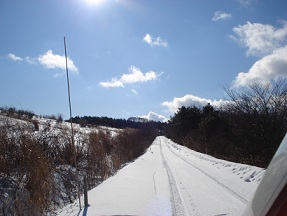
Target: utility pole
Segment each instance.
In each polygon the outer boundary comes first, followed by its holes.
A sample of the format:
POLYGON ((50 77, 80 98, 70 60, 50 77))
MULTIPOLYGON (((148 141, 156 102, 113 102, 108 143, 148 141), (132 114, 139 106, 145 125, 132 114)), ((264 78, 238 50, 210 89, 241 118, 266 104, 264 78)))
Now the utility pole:
POLYGON ((75 147, 74 138, 74 134, 72 118, 72 111, 71 102, 70 91, 69 76, 68 67, 67 56, 66 45, 65 36, 64 38, 64 47, 65 51, 66 69, 67 82, 68 90, 69 108, 70 116, 71 132, 71 136, 72 144, 74 151, 74 160, 76 172, 77 188, 78 197, 79 201, 79 205, 80 209, 82 209, 81 207, 80 190, 79 175, 77 163, 77 157, 76 159, 77 154, 76 145, 75 147))

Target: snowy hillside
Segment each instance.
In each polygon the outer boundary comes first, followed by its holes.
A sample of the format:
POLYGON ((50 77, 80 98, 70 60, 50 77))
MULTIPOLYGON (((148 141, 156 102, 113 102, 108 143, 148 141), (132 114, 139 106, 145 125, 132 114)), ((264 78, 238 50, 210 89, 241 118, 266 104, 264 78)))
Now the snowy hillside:
POLYGON ((0 205, 1 213, 5 215, 14 215, 18 212, 23 212, 23 215, 55 215, 58 209, 77 200, 78 187, 81 195, 84 190, 84 177, 86 177, 87 187, 91 189, 98 185, 106 179, 111 176, 127 163, 134 160, 144 153, 156 137, 156 135, 153 130, 149 128, 141 130, 129 128, 122 129, 112 128, 104 126, 90 127, 82 127, 78 124, 73 124, 74 132, 74 144, 71 140, 71 134, 70 123, 61 121, 58 119, 41 118, 28 111, 29 116, 21 112, 14 109, 10 112, 0 113, 0 139, 1 143, 0 154, 0 205), (75 158, 77 165, 77 171, 75 167, 75 158))
POLYGON ((90 206, 80 211, 77 202, 67 206, 59 211, 59 215, 156 215, 160 216, 165 215, 240 215, 244 209, 253 192, 254 192, 263 176, 265 170, 261 168, 220 160, 210 156, 198 153, 180 145, 176 144, 164 137, 157 137, 150 148, 140 157, 137 160, 121 169, 116 175, 108 179, 88 193, 90 206))

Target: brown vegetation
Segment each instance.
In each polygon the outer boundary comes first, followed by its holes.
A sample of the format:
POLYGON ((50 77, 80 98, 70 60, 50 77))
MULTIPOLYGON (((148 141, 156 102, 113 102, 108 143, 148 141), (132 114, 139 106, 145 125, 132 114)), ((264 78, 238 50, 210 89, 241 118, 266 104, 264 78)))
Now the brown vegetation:
POLYGON ((59 121, 47 120, 41 121, 30 118, 18 117, 23 115, 10 113, 9 117, 0 117, 0 141, 1 145, 0 152, 0 215, 42 215, 56 210, 59 206, 74 201, 77 197, 77 179, 75 167, 79 169, 80 188, 80 192, 83 193, 82 180, 86 174, 89 188, 93 188, 105 179, 112 175, 126 163, 131 161, 141 155, 152 142, 156 135, 153 128, 147 128, 143 130, 129 129, 123 129, 116 136, 112 136, 109 130, 98 130, 94 129, 89 133, 84 132, 76 129, 74 133, 74 145, 71 139, 71 132, 69 128, 66 124, 59 121), (76 158, 77 164, 74 163, 76 158))

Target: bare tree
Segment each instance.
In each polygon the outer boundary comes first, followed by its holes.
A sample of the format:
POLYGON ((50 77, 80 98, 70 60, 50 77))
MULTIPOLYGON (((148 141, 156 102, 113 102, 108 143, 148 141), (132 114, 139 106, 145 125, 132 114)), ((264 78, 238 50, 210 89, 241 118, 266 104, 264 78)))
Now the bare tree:
POLYGON ((263 84, 259 82, 251 84, 245 87, 238 89, 225 89, 230 99, 230 103, 226 104, 227 112, 231 114, 230 117, 238 141, 248 152, 248 154, 260 155, 262 160, 268 163, 272 157, 285 133, 287 128, 287 86, 286 79, 282 79, 280 80, 263 84))
POLYGON ((242 113, 257 114, 282 114, 286 113, 287 97, 287 86, 286 79, 282 79, 278 81, 263 84, 258 82, 256 83, 252 83, 245 87, 238 89, 224 89, 229 96, 231 103, 226 104, 230 111, 242 113))

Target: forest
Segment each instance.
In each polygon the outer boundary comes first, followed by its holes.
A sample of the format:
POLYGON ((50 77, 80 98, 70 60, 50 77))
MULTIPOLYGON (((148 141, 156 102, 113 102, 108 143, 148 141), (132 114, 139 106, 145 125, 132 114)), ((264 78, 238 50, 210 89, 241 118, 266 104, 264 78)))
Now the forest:
POLYGON ((208 154, 213 156, 231 161, 253 165, 261 167, 267 167, 287 131, 287 91, 286 80, 280 80, 276 82, 265 84, 255 83, 251 84, 243 89, 237 90, 225 90, 230 100, 221 107, 215 107, 209 104, 201 108, 193 106, 189 107, 181 106, 170 120, 166 129, 166 135, 175 141, 194 150, 208 154))

